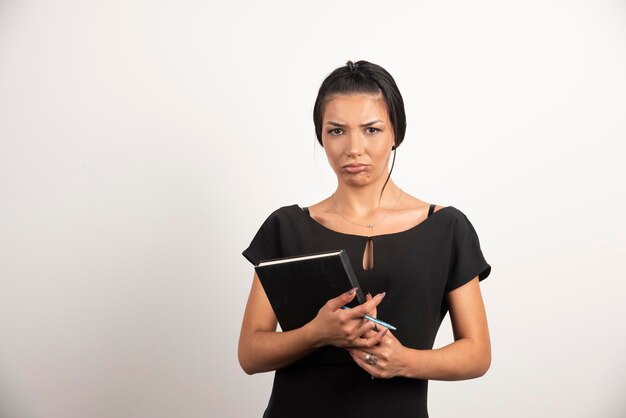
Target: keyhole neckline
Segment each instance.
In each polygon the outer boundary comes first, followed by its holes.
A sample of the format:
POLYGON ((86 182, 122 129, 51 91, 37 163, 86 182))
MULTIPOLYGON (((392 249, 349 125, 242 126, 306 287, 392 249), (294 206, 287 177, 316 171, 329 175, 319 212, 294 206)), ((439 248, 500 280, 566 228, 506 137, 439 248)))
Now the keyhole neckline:
POLYGON ((305 212, 298 204, 294 204, 293 207, 302 214, 301 215, 307 218, 316 225, 321 228, 332 233, 343 236, 354 238, 361 240, 363 239, 367 240, 376 238, 398 236, 417 230, 421 226, 433 218, 438 214, 451 208, 455 208, 452 206, 445 206, 435 211, 417 224, 407 229, 401 231, 390 233, 375 235, 368 235, 350 234, 337 231, 330 229, 314 219, 314 218, 305 212))

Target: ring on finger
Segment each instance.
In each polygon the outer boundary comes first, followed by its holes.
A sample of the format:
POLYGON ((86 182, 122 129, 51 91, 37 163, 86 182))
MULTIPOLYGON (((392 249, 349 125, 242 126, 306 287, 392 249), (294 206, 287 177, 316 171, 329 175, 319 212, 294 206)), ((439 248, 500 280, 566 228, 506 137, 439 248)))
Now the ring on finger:
POLYGON ((371 354, 370 353, 366 353, 365 360, 363 361, 368 364, 374 366, 377 364, 377 358, 371 354))

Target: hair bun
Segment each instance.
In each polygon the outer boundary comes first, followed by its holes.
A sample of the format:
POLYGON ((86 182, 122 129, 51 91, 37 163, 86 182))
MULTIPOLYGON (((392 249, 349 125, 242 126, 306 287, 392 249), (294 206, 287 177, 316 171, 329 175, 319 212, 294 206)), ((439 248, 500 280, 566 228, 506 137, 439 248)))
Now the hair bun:
POLYGON ((351 73, 352 73, 356 72, 358 67, 358 63, 353 63, 352 61, 348 61, 347 64, 349 67, 351 73))

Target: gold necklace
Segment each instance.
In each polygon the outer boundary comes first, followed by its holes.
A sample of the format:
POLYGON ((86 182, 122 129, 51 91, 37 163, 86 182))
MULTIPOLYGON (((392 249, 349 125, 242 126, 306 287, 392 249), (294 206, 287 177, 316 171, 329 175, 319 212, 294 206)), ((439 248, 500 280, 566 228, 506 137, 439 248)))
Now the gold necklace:
POLYGON ((393 210, 395 208, 399 201, 401 197, 403 192, 401 188, 400 190, 400 194, 393 207, 387 211, 381 219, 375 224, 369 224, 365 225, 356 223, 351 221, 347 218, 337 209, 334 198, 334 192, 331 196, 331 200, 332 198, 333 205, 338 214, 344 218, 344 219, 350 223, 355 225, 369 228, 373 230, 375 226, 383 221, 389 212, 389 210, 393 210))

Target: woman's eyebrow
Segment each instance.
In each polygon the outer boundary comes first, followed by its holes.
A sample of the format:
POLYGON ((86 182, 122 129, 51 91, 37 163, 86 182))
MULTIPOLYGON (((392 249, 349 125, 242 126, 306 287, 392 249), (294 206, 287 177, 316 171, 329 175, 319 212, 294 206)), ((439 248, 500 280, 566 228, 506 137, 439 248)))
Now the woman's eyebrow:
MULTIPOLYGON (((377 119, 360 125, 362 127, 364 127, 372 125, 379 122, 382 122, 382 120, 377 119)), ((329 121, 325 124, 330 125, 331 125, 339 127, 345 127, 345 125, 338 122, 333 121, 329 121)))

